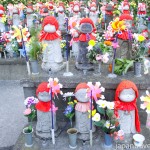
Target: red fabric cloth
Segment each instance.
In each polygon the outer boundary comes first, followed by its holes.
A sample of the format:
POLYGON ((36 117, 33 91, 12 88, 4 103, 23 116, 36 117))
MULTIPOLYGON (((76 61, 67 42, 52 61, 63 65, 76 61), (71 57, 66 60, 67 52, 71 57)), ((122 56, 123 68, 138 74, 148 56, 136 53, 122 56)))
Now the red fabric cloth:
POLYGON ((83 23, 90 23, 92 26, 94 31, 95 26, 93 22, 90 18, 84 18, 80 21, 80 25, 83 23))
POLYGON ((76 42, 79 41, 79 37, 74 37, 73 40, 74 41, 76 42))
MULTIPOLYGON (((82 33, 81 35, 80 33, 79 40, 79 41, 86 42, 88 41, 87 34, 82 33)), ((91 34, 88 34, 89 38, 89 40, 96 40, 96 37, 91 34)))
POLYGON ((39 100, 39 102, 35 105, 37 106, 35 106, 37 110, 44 112, 49 112, 51 108, 51 104, 49 100, 49 102, 44 102, 39 100))
MULTIPOLYGON (((40 100, 39 101, 36 105, 36 107, 35 105, 36 109, 41 111, 46 112, 50 111, 51 106, 50 101, 48 102, 44 102, 40 100)), ((39 85, 36 91, 36 95, 38 96, 39 92, 48 92, 48 94, 50 89, 47 87, 48 82, 43 82, 40 84, 39 85)))
POLYGON ((42 30, 40 36, 40 41, 45 40, 54 40, 60 38, 60 37, 56 32, 52 33, 45 32, 44 30, 44 26, 48 24, 54 25, 57 31, 59 27, 59 26, 58 22, 55 17, 51 16, 48 16, 44 18, 42 25, 42 30))
POLYGON ((1 4, 0 6, 0 10, 6 11, 5 10, 5 9, 1 4))
POLYGON ((130 14, 130 11, 128 10, 123 10, 123 14, 130 14))
POLYGON ((138 113, 138 109, 136 105, 136 101, 138 97, 139 93, 138 94, 138 90, 136 86, 133 82, 128 80, 125 80, 121 82, 118 86, 116 90, 115 97, 115 101, 121 104, 118 106, 119 111, 120 110, 124 110, 129 111, 135 110, 135 121, 136 131, 139 132, 141 131, 140 126, 140 122, 138 113), (132 102, 124 102, 119 99, 120 92, 125 89, 128 89, 131 88, 135 91, 136 97, 132 102))
POLYGON ((118 34, 118 38, 124 40, 129 40, 129 36, 128 31, 122 31, 121 30, 122 34, 118 34))

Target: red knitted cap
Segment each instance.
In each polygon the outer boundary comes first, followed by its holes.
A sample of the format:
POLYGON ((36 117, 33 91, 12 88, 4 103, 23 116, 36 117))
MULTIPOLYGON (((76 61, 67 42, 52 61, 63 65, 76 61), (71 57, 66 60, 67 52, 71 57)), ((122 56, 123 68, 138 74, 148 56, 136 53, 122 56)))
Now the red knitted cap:
POLYGON ((42 24, 43 29, 45 25, 50 24, 55 26, 56 30, 58 30, 59 26, 58 22, 55 17, 51 16, 46 16, 48 17, 45 17, 42 24))
POLYGON ((76 88, 75 91, 76 92, 81 89, 86 89, 90 87, 86 84, 88 83, 79 83, 76 88))
POLYGON ((0 6, 0 10, 6 11, 5 10, 5 9, 1 4, 0 6))
POLYGON ((41 92, 45 92, 43 91, 48 92, 49 92, 50 89, 47 87, 48 83, 49 82, 43 82, 39 84, 37 89, 36 90, 36 95, 40 94, 38 93, 41 92))
POLYGON ((89 23, 93 26, 93 30, 95 27, 93 21, 89 18, 84 18, 80 21, 80 25, 83 23, 89 23))

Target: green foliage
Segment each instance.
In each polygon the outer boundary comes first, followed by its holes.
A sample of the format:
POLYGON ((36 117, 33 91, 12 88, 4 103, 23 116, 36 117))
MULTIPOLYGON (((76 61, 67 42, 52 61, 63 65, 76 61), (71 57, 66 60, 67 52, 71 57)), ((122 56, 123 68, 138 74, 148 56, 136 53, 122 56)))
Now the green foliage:
POLYGON ((120 59, 116 59, 115 62, 115 69, 114 70, 115 74, 122 75, 122 74, 126 74, 130 67, 131 68, 133 66, 133 62, 135 61, 132 60, 124 59, 118 58, 120 59))
POLYGON ((16 39, 14 39, 11 41, 11 45, 14 52, 19 53, 19 48, 18 43, 16 39))
POLYGON ((100 108, 97 104, 97 109, 99 113, 105 115, 105 109, 101 107, 100 108))

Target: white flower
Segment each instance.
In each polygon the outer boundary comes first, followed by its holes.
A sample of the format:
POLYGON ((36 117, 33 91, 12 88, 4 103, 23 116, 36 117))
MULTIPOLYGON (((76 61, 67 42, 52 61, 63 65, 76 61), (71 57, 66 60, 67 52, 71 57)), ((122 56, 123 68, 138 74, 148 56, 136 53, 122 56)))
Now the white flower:
POLYGON ((93 46, 90 45, 87 47, 88 51, 89 51, 93 49, 93 46))
POLYGON ((95 84, 98 88, 99 86, 100 88, 101 84, 100 82, 96 82, 95 84))
POLYGON ((140 97, 141 101, 144 101, 145 97, 143 96, 140 97))
POLYGON ((146 95, 150 97, 150 94, 148 90, 146 90, 146 95))
POLYGON ((92 117, 92 120, 96 122, 100 121, 100 115, 101 114, 97 113, 92 117))
POLYGON ((100 99, 101 97, 101 99, 105 99, 104 95, 101 95, 100 99))
POLYGON ((58 84, 61 89, 63 87, 63 85, 59 83, 60 84, 58 84))
POLYGON ((150 110, 146 110, 147 113, 150 113, 150 110))
POLYGON ((123 130, 119 130, 118 132, 118 136, 123 136, 124 135, 124 131, 123 130))
POLYGON ((116 127, 114 126, 110 126, 110 129, 114 129, 116 127))
POLYGON ((140 107, 141 109, 145 109, 147 107, 143 104, 141 104, 140 107))
POLYGON ((104 89, 106 88, 102 87, 99 89, 103 92, 106 90, 104 89))
POLYGON ((114 109, 114 102, 107 102, 107 108, 110 109, 114 109))
POLYGON ((105 108, 107 105, 107 101, 105 100, 99 100, 96 102, 99 106, 100 107, 105 108))
POLYGON ((92 82, 88 82, 87 84, 88 86, 92 86, 92 82))
POLYGON ((59 81, 58 78, 54 78, 54 82, 55 80, 58 84, 59 81))
POLYGON ((64 92, 60 91, 60 94, 63 95, 63 93, 64 92))
POLYGON ((63 96, 63 97, 67 97, 74 96, 74 93, 72 92, 66 92, 68 93, 64 93, 63 96))
POLYGON ((106 121, 105 126, 107 128, 111 127, 110 126, 110 122, 108 121, 106 121))
POLYGON ((53 80, 53 78, 49 78, 48 82, 52 82, 53 80))

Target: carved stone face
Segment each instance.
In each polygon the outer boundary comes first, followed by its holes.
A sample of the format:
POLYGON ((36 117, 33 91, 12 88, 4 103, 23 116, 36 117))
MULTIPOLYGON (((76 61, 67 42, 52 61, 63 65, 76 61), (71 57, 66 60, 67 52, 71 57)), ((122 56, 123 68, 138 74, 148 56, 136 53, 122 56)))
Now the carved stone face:
POLYGON ((82 23, 80 26, 80 31, 83 33, 91 33, 93 30, 93 28, 91 24, 89 23, 82 23))
POLYGON ((130 29, 132 28, 132 20, 126 20, 125 22, 127 27, 130 29))
POLYGON ((50 94, 47 92, 39 92, 39 94, 37 96, 40 101, 46 102, 50 101, 50 94))
POLYGON ((79 11, 79 6, 76 5, 74 8, 74 11, 79 11))
POLYGON ((129 89, 125 89, 120 92, 119 99, 124 102, 132 102, 136 97, 135 91, 131 88, 129 89))
POLYGON ((33 11, 31 8, 27 8, 27 11, 28 13, 32 13, 33 11))
POLYGON ((129 5, 125 5, 123 8, 123 10, 129 10, 129 5))
POLYGON ((59 6, 58 10, 61 12, 65 11, 63 10, 65 9, 61 6, 59 6))
POLYGON ((54 25, 48 24, 44 26, 44 31, 49 33, 53 33, 56 32, 56 29, 54 25))
POLYGON ((91 11, 96 11, 96 7, 91 7, 91 11))
POLYGON ((75 94, 75 96, 79 102, 89 102, 89 98, 87 96, 86 98, 87 89, 82 89, 78 90, 75 94))
POLYGON ((13 11, 13 13, 18 13, 18 9, 16 8, 14 8, 13 11))
POLYGON ((4 14, 4 11, 2 10, 0 10, 0 14, 4 14))

